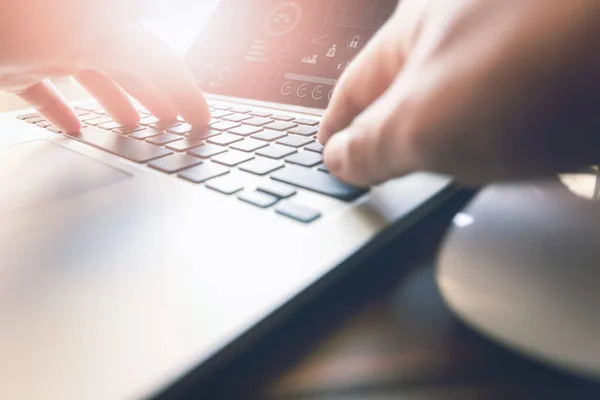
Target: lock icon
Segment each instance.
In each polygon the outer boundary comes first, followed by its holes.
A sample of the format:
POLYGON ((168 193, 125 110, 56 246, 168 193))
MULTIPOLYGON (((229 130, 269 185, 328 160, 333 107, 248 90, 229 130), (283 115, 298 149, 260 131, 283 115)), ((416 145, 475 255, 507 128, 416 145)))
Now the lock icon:
POLYGON ((349 40, 348 38, 347 47, 348 49, 352 51, 358 50, 363 44, 364 40, 363 39, 360 35, 353 35, 349 40))

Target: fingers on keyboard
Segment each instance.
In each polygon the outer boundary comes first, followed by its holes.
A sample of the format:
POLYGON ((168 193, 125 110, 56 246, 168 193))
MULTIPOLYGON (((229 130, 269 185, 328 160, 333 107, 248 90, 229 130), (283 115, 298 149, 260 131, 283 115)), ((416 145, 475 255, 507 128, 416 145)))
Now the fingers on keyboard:
MULTIPOLYGON (((274 208, 278 214, 299 222, 308 223, 321 218, 320 212, 304 205, 286 200, 302 189, 344 201, 354 201, 368 191, 339 181, 329 174, 323 162, 323 146, 314 140, 319 128, 319 120, 282 114, 273 115, 266 111, 256 111, 244 106, 233 106, 222 103, 210 103, 213 120, 209 126, 192 126, 181 118, 163 122, 148 114, 142 105, 135 105, 142 116, 138 126, 123 126, 112 120, 98 103, 75 107, 75 112, 88 126, 78 133, 67 135, 71 138, 137 163, 146 163, 152 169, 169 174, 176 174, 180 178, 196 184, 204 184, 212 190, 227 195, 235 195, 241 201, 259 208, 274 208), (253 176, 262 182, 248 190, 245 186, 245 177, 253 176), (234 169, 242 173, 228 174, 234 169)), ((18 116, 21 120, 61 133, 37 112, 18 116)))

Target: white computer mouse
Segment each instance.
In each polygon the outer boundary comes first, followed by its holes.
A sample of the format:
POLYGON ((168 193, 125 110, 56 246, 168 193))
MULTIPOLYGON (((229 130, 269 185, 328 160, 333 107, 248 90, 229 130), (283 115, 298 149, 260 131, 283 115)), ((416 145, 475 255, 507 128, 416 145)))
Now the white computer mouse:
MULTIPOLYGON (((437 279, 442 294, 450 308, 465 322, 479 332, 526 355, 564 370, 600 381, 600 201, 590 199, 595 195, 591 176, 591 196, 581 197, 585 191, 578 182, 573 188, 577 196, 558 180, 542 182, 492 186, 483 190, 465 210, 456 217, 438 258, 437 279)), ((575 182, 577 177, 566 179, 575 182)))

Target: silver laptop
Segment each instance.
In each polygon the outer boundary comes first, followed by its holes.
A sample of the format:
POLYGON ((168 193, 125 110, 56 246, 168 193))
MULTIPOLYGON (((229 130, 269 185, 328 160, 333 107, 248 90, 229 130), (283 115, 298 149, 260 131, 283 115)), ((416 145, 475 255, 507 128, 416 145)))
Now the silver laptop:
POLYGON ((326 284, 333 271, 346 272, 436 207, 454 191, 449 178, 419 173, 373 188, 357 188, 338 181, 327 173, 316 136, 321 116, 339 76, 395 8, 395 0, 307 0, 291 2, 283 0, 223 0, 186 58, 201 87, 207 92, 214 117, 210 127, 199 131, 183 124, 158 122, 146 115, 137 129, 120 128, 94 103, 82 103, 75 108, 87 126, 79 134, 67 136, 53 129, 42 117, 28 111, 0 116, 0 399, 133 399, 159 396, 186 376, 199 376, 232 345, 253 342, 245 341, 257 326, 267 326, 278 309, 290 310, 307 296, 307 288, 326 284))

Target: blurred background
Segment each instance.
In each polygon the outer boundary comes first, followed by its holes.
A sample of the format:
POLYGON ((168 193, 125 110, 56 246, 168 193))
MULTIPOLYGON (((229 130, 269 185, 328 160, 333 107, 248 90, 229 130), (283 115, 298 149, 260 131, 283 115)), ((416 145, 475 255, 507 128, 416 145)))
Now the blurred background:
MULTIPOLYGON (((140 9, 140 15, 143 24, 151 29, 166 41, 183 56, 200 31, 203 25, 220 0, 145 0, 139 2, 144 4, 140 9)), ((69 78, 53 80, 61 92, 70 101, 76 101, 90 96, 75 82, 69 78)), ((0 91, 0 112, 12 111, 30 107, 26 103, 13 95, 0 91)), ((96 0, 83 0, 87 1, 98 1, 96 0)))

